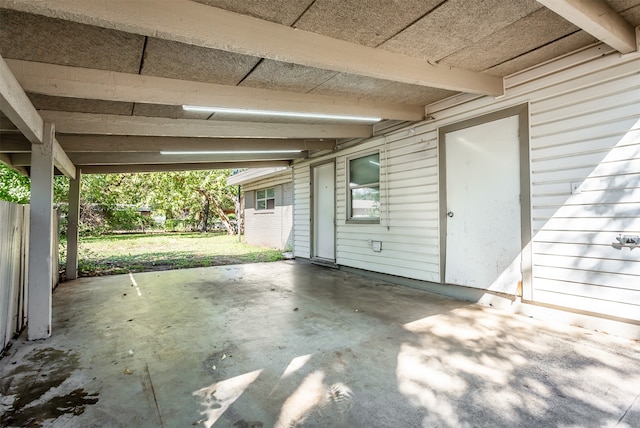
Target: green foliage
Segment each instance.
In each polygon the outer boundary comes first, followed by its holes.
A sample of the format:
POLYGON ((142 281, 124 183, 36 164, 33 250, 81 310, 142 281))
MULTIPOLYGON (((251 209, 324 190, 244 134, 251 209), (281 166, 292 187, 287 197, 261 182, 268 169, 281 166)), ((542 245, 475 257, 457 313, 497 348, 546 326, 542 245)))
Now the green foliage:
POLYGON ((198 223, 194 220, 186 219, 167 219, 164 224, 164 230, 171 232, 188 232, 197 230, 198 223))
POLYGON ((68 202, 69 178, 61 175, 62 176, 55 176, 53 184, 54 192, 54 203, 64 203, 68 202))
POLYGON ((137 209, 130 207, 125 207, 119 208, 117 207, 114 209, 105 210, 108 228, 112 230, 131 230, 140 229, 144 224, 143 217, 137 209))
POLYGON ((23 204, 28 204, 30 196, 30 179, 27 177, 1 163, 0 164, 0 200, 23 204))
MULTIPOLYGON (((213 198, 224 208, 233 208, 237 191, 234 187, 226 187, 226 180, 231 170, 214 170, 212 171, 196 171, 134 174, 88 175, 82 178, 82 202, 86 207, 97 205, 102 209, 105 219, 104 224, 94 226, 95 231, 140 229, 140 218, 121 212, 123 206, 140 207, 145 206, 153 208, 154 212, 165 213, 167 220, 164 227, 170 231, 186 231, 197 230, 206 216, 206 196, 213 198)), ((215 215, 211 210, 205 230, 215 221, 215 215)), ((151 226, 145 222, 145 227, 151 226)), ((142 221, 147 221, 145 216, 142 221)), ((92 211, 97 209, 93 206, 92 211)))
MULTIPOLYGON (((232 186, 227 188, 226 181, 232 170, 178 172, 131 174, 109 174, 83 175, 81 185, 81 210, 80 233, 84 235, 94 235, 116 230, 133 230, 148 229, 153 225, 150 217, 140 215, 139 207, 151 207, 155 212, 164 213, 167 219, 167 230, 187 231, 198 230, 208 230, 219 218, 213 206, 213 200, 224 209, 234 209, 238 189, 232 186)), ((0 199, 18 203, 29 203, 30 193, 30 179, 0 163, 0 199)), ((61 231, 66 234, 69 180, 63 176, 55 176, 54 181, 54 201, 61 212, 61 231)))
MULTIPOLYGON (((23 204, 28 204, 30 200, 30 178, 1 163, 0 164, 0 200, 23 204)), ((54 202, 59 203, 68 201, 68 178, 63 176, 56 176, 53 183, 54 197, 54 202)))

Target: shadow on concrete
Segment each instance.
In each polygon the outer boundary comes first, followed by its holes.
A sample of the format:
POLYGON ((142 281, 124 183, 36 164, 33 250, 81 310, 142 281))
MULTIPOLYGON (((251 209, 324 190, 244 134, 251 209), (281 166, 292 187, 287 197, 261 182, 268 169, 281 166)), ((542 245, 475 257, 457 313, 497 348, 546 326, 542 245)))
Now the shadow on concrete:
MULTIPOLYGON (((0 361, 0 378, 8 380, 17 364, 30 372, 49 375, 57 365, 33 360, 32 355, 45 348, 75 357, 63 381, 21 406, 21 421, 86 426, 316 427, 512 426, 640 426, 640 344, 576 328, 556 328, 543 322, 304 262, 287 261, 274 263, 227 266, 82 279, 60 285, 54 296, 53 337, 46 342, 17 341, 9 356, 0 361), (93 393, 80 414, 46 415, 30 413, 30 409, 80 389, 93 393)), ((0 410, 4 415, 16 402, 15 391, 8 387, 0 391, 0 410)), ((37 376, 28 382, 40 383, 37 376)))
MULTIPOLYGON (((263 381, 272 386, 274 380, 264 368, 241 376, 243 389, 238 397, 237 383, 234 404, 219 400, 207 420, 212 426, 254 426, 255 421, 243 418, 240 409, 262 404, 262 412, 251 412, 268 426, 345 426, 555 426, 562 425, 635 426, 640 420, 640 406, 635 406, 640 392, 639 348, 630 342, 601 336, 596 332, 576 329, 556 330, 538 321, 410 290, 318 267, 310 267, 298 279, 296 304, 301 318, 279 343, 287 343, 301 336, 308 338, 287 364, 265 399, 263 381), (305 306, 307 293, 341 316, 319 320, 305 306), (343 331, 343 347, 325 352, 323 331, 343 331), (375 325, 385 328, 367 330, 365 325, 375 325), (606 343, 594 341, 594 336, 606 343)), ((221 384, 217 383, 195 394, 202 398, 220 393, 221 384)), ((280 348, 280 354, 290 354, 291 347, 280 348)))

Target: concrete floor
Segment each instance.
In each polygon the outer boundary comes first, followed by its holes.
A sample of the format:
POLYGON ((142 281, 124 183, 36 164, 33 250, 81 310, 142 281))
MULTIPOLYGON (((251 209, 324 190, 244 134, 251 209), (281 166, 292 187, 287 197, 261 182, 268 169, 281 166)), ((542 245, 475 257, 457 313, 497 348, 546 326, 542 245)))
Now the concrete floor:
POLYGON ((301 262, 287 261, 267 264, 228 266, 83 279, 62 284, 54 294, 53 336, 49 340, 31 343, 19 339, 0 363, 0 426, 110 427, 304 427, 585 426, 640 427, 640 343, 572 327, 554 327, 537 320, 301 262))

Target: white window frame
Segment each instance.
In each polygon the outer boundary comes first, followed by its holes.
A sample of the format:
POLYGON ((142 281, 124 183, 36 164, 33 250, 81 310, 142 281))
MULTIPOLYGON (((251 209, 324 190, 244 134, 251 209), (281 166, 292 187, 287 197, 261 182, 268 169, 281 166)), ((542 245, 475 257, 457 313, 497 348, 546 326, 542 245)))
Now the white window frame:
POLYGON ((264 211, 271 210, 275 209, 275 187, 269 187, 271 188, 266 188, 256 191, 255 208, 256 211, 264 211), (273 196, 269 198, 269 191, 273 191, 273 196), (273 205, 269 208, 269 201, 273 200, 273 205), (260 208, 260 202, 264 202, 264 207, 260 208), (258 196, 263 192, 263 197, 258 196))
POLYGON ((378 161, 380 161, 380 150, 364 153, 353 156, 346 159, 346 177, 347 211, 347 217, 346 222, 356 224, 380 224, 380 212, 378 216, 362 217, 353 217, 353 213, 352 190, 361 188, 378 187, 379 198, 378 203, 381 204, 382 197, 380 191, 381 168, 378 164, 379 169, 378 174, 378 181, 376 182, 362 184, 354 186, 351 185, 351 162, 355 160, 367 157, 373 155, 378 155, 378 161))

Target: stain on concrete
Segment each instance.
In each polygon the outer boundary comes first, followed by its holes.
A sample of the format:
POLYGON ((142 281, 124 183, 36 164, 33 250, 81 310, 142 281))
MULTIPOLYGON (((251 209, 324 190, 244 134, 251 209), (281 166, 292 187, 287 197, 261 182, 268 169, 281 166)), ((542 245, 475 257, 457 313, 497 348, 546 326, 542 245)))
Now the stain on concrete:
POLYGON ((203 370, 217 379, 221 379, 229 375, 228 370, 232 368, 233 362, 233 357, 234 353, 237 353, 238 347, 232 344, 226 343, 221 348, 221 350, 210 354, 203 360, 202 365, 203 370))
POLYGON ((263 423, 259 421, 246 421, 243 419, 234 423, 233 426, 239 428, 263 428, 263 423))
POLYGON ((16 396, 11 407, 0 416, 0 426, 7 427, 37 427, 42 426, 42 422, 49 419, 55 419, 65 414, 79 415, 83 413, 87 405, 94 404, 98 401, 97 394, 89 394, 80 388, 64 394, 42 399, 48 392, 61 386, 79 366, 78 356, 75 352, 49 348, 34 350, 25 356, 24 363, 17 366, 0 382, 0 393, 5 396, 16 396))

